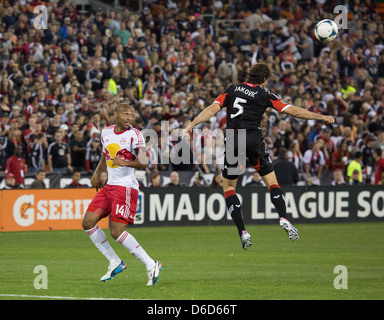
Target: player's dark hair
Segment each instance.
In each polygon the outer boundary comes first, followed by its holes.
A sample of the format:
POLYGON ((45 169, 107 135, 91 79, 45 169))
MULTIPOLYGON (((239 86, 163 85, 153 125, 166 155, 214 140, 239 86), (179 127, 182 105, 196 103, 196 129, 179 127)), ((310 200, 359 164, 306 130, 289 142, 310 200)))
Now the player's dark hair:
POLYGON ((358 159, 362 157, 362 153, 359 151, 357 151, 354 155, 354 159, 358 159))
POLYGON ((249 82, 255 84, 261 84, 268 80, 271 76, 271 71, 268 65, 263 63, 256 63, 250 70, 247 76, 247 82, 249 82))

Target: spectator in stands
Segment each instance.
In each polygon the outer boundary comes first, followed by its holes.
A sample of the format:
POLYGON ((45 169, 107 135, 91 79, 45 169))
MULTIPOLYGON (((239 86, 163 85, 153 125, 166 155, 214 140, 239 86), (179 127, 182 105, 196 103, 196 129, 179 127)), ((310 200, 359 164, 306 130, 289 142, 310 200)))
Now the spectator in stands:
POLYGON ((360 174, 359 170, 355 169, 357 170, 354 170, 352 174, 352 178, 349 182, 349 185, 363 185, 363 182, 359 180, 360 174))
POLYGON ((384 171, 381 176, 381 178, 378 183, 378 185, 384 185, 384 171))
POLYGON ((279 185, 285 186, 289 186, 296 185, 299 179, 298 172, 297 168, 296 167, 292 162, 288 160, 287 151, 288 150, 284 148, 280 148, 278 158, 278 160, 274 161, 273 164, 273 168, 274 168, 279 185))
POLYGON ((72 175, 72 181, 68 186, 67 184, 66 188, 86 188, 87 186, 83 184, 80 184, 81 176, 81 172, 75 169, 72 175))
POLYGON ((69 145, 71 158, 71 166, 76 169, 74 170, 84 171, 86 163, 85 164, 86 158, 86 142, 84 139, 84 135, 82 130, 78 130, 75 135, 75 139, 71 141, 69 145))
POLYGON ((48 145, 46 137, 47 136, 42 133, 38 133, 37 135, 32 137, 31 139, 32 141, 28 157, 28 171, 31 172, 37 172, 45 168, 45 152, 47 149, 48 145))
POLYGON ((366 172, 367 173, 366 178, 366 184, 371 184, 371 173, 375 166, 375 160, 373 154, 373 145, 375 141, 375 139, 370 135, 368 135, 365 144, 361 144, 360 150, 362 153, 362 160, 363 168, 366 172))
POLYGON ((46 174, 44 170, 38 170, 35 177, 37 178, 32 182, 31 186, 30 184, 30 189, 46 189, 46 186, 44 180, 46 176, 46 174))
POLYGON ((381 148, 377 148, 373 150, 373 155, 375 162, 375 175, 374 184, 378 185, 382 177, 382 175, 384 171, 384 159, 382 156, 383 153, 381 148))
POLYGON ((348 164, 347 171, 347 175, 348 183, 352 178, 353 173, 356 169, 359 173, 359 181, 362 182, 363 182, 362 168, 361 164, 362 162, 362 153, 359 151, 357 151, 354 155, 354 159, 348 164))
MULTIPOLYGON (((28 151, 28 141, 23 138, 31 116, 37 118, 49 143, 54 141, 53 134, 65 123, 68 127, 68 137, 74 137, 76 129, 72 118, 78 118, 77 129, 86 130, 91 122, 90 113, 101 113, 101 123, 108 126, 114 122, 112 111, 113 105, 121 99, 129 100, 137 112, 136 128, 140 128, 144 118, 144 93, 150 89, 158 95, 158 106, 163 112, 150 111, 150 116, 156 116, 158 121, 168 120, 173 111, 174 127, 183 128, 182 113, 187 112, 191 121, 208 102, 215 98, 215 92, 223 92, 228 83, 242 81, 242 75, 251 64, 264 61, 270 65, 276 75, 270 80, 269 90, 281 96, 291 96, 294 104, 323 113, 329 113, 337 117, 340 132, 347 141, 348 151, 363 148, 357 143, 368 128, 377 141, 372 147, 384 149, 384 53, 382 43, 382 21, 384 16, 372 0, 368 6, 361 1, 349 11, 348 32, 340 28, 337 40, 327 44, 320 43, 310 33, 317 21, 328 18, 334 3, 327 1, 317 1, 314 7, 309 1, 294 5, 287 1, 274 4, 257 1, 257 6, 248 1, 237 2, 217 1, 211 7, 172 1, 172 10, 165 10, 157 6, 148 8, 139 13, 128 10, 107 16, 102 10, 79 15, 75 4, 60 6, 50 2, 45 3, 50 13, 49 30, 36 30, 29 21, 33 18, 29 2, 6 1, 1 5, 0 18, 3 23, 0 46, 0 114, 3 132, 0 141, 6 143, 6 158, 11 157, 15 144, 20 144, 28 151), (185 92, 192 105, 186 110, 179 101, 170 107, 172 93, 185 92), (211 13, 217 18, 237 18, 236 23, 218 22, 216 34, 204 13, 211 13), (86 107, 81 106, 84 98, 89 99, 86 107)), ((294 120, 272 114, 265 127, 267 135, 273 137, 271 125, 282 120, 287 121, 294 136, 299 142, 303 155, 312 139, 306 131, 300 131, 301 126, 313 131, 314 123, 294 120)), ((340 135, 330 136, 337 150, 340 135)), ((182 164, 179 169, 195 170, 194 165, 182 164)), ((159 166, 162 170, 176 169, 172 164, 159 166)), ((224 110, 217 122, 225 125, 224 110)), ((333 151, 328 149, 330 162, 333 151)), ((322 176, 328 174, 324 168, 322 176)))
POLYGON ((149 184, 149 187, 160 187, 161 185, 160 183, 161 179, 160 175, 157 173, 152 173, 151 176, 149 184))
POLYGON ((193 185, 191 186, 198 187, 204 187, 205 185, 204 176, 198 171, 195 173, 193 185))
POLYGON ((85 168, 87 172, 93 172, 96 168, 98 164, 101 157, 100 140, 99 138, 95 138, 91 140, 91 143, 88 143, 88 145, 86 149, 85 162, 85 168))
POLYGON ((7 135, 3 134, 3 127, 0 122, 0 171, 4 171, 5 167, 6 159, 7 161, 8 157, 7 149, 9 149, 10 143, 7 135))
POLYGON ((312 143, 312 148, 306 150, 303 157, 303 161, 305 170, 306 178, 308 184, 320 184, 320 180, 322 176, 322 171, 325 165, 325 158, 324 154, 321 150, 320 140, 312 143))
POLYGON ((179 181, 180 177, 179 179, 179 173, 177 171, 173 171, 172 173, 171 171, 170 178, 170 183, 166 185, 163 186, 167 187, 171 187, 180 186, 179 181))
POLYGON ((332 171, 339 169, 343 171, 341 172, 346 172, 347 163, 350 158, 350 151, 349 153, 347 142, 343 139, 340 143, 338 148, 332 153, 330 169, 332 171))
POLYGON ((3 189, 6 190, 16 189, 20 189, 20 186, 16 184, 16 180, 14 175, 12 173, 8 173, 5 178, 5 185, 3 189))
POLYGON ((252 176, 252 180, 246 184, 246 187, 252 187, 265 186, 265 185, 262 180, 258 172, 256 171, 255 170, 252 176))
POLYGON ((333 171, 333 181, 331 183, 332 186, 337 186, 346 185, 344 178, 343 171, 341 169, 337 169, 333 171))
POLYGON ((20 144, 19 144, 15 146, 14 155, 7 159, 5 167, 5 173, 7 174, 11 173, 12 175, 15 179, 16 186, 23 187, 24 187, 24 179, 26 171, 26 164, 24 158, 22 157, 23 149, 22 145, 20 144))
POLYGON ((47 151, 48 159, 48 164, 49 172, 65 173, 68 171, 72 171, 71 158, 69 148, 67 144, 63 142, 61 132, 57 131, 54 136, 55 141, 50 144, 47 151))
POLYGON ((384 153, 384 129, 377 131, 377 140, 375 144, 373 146, 374 149, 380 148, 384 153))
POLYGON ((302 172, 303 168, 303 157, 300 149, 300 145, 298 140, 293 140, 289 147, 288 151, 287 152, 287 159, 293 163, 298 171, 298 173, 302 172))
POLYGON ((222 187, 223 183, 222 176, 220 173, 215 173, 215 174, 212 181, 211 186, 212 187, 222 187))

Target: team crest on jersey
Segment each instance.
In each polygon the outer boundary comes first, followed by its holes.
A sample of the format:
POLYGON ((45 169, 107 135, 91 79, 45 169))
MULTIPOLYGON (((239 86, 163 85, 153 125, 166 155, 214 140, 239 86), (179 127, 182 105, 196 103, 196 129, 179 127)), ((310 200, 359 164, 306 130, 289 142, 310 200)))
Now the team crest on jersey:
POLYGON ((106 160, 107 165, 111 168, 116 168, 119 166, 115 165, 112 165, 113 160, 109 160, 114 157, 115 157, 120 149, 120 147, 119 145, 115 143, 112 143, 108 145, 107 144, 106 149, 108 152, 106 156, 106 160))
POLYGON ((127 141, 125 137, 123 137, 120 141, 121 144, 125 144, 127 141))
POLYGON ((110 159, 116 156, 119 157, 125 161, 130 161, 136 159, 135 155, 131 153, 131 152, 124 148, 121 148, 118 144, 114 143, 112 143, 106 146, 106 150, 108 151, 106 155, 106 161, 107 165, 111 168, 116 168, 119 166, 117 165, 112 165, 113 161, 110 159))

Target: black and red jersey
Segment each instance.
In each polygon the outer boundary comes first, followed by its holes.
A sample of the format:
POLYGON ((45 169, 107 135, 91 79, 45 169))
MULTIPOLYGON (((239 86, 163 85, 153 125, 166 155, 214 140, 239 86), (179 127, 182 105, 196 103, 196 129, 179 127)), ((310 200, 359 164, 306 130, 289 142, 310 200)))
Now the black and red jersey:
POLYGON ((218 96, 215 100, 216 103, 219 103, 221 108, 227 107, 227 129, 260 129, 260 124, 264 113, 268 107, 273 108, 280 113, 282 112, 291 105, 282 100, 281 98, 258 85, 246 82, 242 83, 234 84, 228 87, 226 91, 218 96))

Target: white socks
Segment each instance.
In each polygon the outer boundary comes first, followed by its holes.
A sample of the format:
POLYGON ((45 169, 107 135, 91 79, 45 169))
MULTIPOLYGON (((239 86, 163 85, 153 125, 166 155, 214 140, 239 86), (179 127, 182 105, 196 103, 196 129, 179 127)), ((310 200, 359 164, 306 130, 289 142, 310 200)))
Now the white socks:
POLYGON ((107 238, 105 234, 102 229, 100 229, 97 225, 93 228, 88 230, 85 230, 88 235, 92 241, 102 254, 109 260, 111 265, 121 264, 121 260, 114 251, 107 240, 107 238))
POLYGON ((155 261, 149 257, 149 256, 132 235, 125 231, 115 240, 124 246, 125 248, 129 250, 132 255, 133 255, 146 266, 146 269, 149 270, 155 267, 155 261))
MULTIPOLYGON (((120 264, 122 260, 116 254, 109 243, 105 234, 97 225, 93 229, 85 230, 88 235, 92 241, 99 250, 109 261, 111 265, 116 265, 120 264)), ((151 269, 155 266, 155 261, 149 257, 149 256, 132 235, 125 231, 115 240, 124 246, 133 255, 146 266, 147 271, 151 269)))

